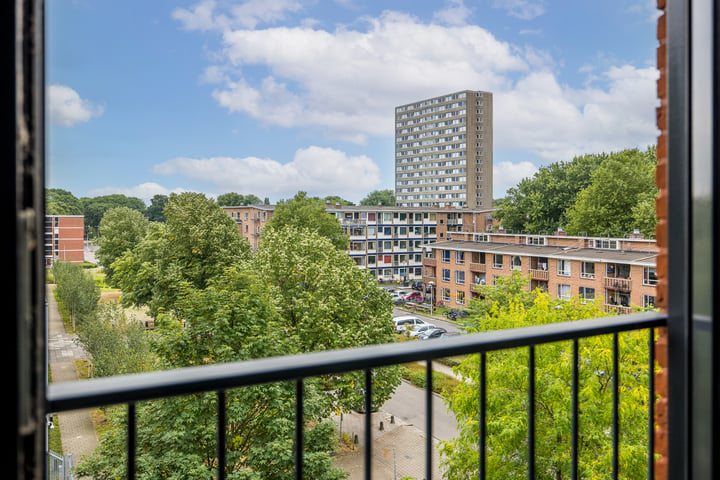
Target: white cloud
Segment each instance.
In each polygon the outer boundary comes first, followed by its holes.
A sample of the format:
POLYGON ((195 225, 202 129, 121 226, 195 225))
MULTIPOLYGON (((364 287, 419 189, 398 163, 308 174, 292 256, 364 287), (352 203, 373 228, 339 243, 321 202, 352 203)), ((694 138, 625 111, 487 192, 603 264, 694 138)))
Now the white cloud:
POLYGON ((545 10, 545 0, 493 0, 492 5, 495 8, 503 9, 507 11, 508 15, 525 20, 530 20, 544 14, 545 10))
MULTIPOLYGON (((369 137, 392 137, 394 130, 394 106, 459 90, 472 89, 491 91, 494 95, 494 149, 525 149, 547 161, 568 160, 581 153, 648 145, 656 140, 655 114, 657 73, 654 68, 642 68, 608 61, 601 65, 596 62, 587 85, 569 86, 558 79, 558 63, 548 52, 528 46, 518 46, 501 41, 487 30, 475 25, 427 23, 407 14, 387 11, 374 18, 365 17, 363 28, 341 27, 328 31, 310 27, 282 27, 252 30, 217 21, 230 12, 215 11, 213 18, 221 41, 215 62, 206 69, 203 79, 214 84, 212 96, 223 107, 232 112, 249 116, 264 125, 317 130, 329 138, 365 145, 369 137)), ((493 5, 523 17, 543 14, 545 2, 522 0, 497 0, 493 5)), ((449 9, 464 7, 462 0, 446 3, 449 9)))
POLYGON ((349 199, 362 196, 380 185, 380 173, 378 167, 373 160, 366 156, 349 156, 344 152, 329 148, 311 146, 296 151, 293 160, 284 164, 272 159, 249 157, 240 158, 226 157, 217 157, 200 159, 184 158, 176 158, 154 166, 154 172, 161 174, 181 175, 193 180, 212 184, 219 191, 260 192, 264 195, 283 197, 293 196, 299 190, 307 191, 311 195, 323 196, 337 194, 349 199))
POLYGON ((153 182, 147 182, 131 187, 123 187, 109 186, 96 189, 88 192, 87 196, 92 197, 116 194, 122 194, 131 197, 141 198, 147 205, 155 194, 168 195, 172 193, 181 193, 188 190, 181 188, 169 189, 153 182))
POLYGON ((434 18, 440 22, 450 25, 461 25, 465 24, 467 19, 471 12, 470 9, 465 6, 463 0, 446 0, 447 7, 445 9, 434 12, 434 18))
POLYGON ((221 12, 215 0, 203 0, 190 9, 176 8, 172 13, 172 17, 180 22, 186 30, 211 30, 219 28, 254 28, 263 23, 275 23, 284 19, 287 12, 296 12, 302 10, 302 5, 296 0, 248 0, 240 4, 231 5, 227 10, 221 12))
POLYGON ((502 161, 500 162, 495 162, 493 168, 493 196, 496 198, 504 197, 508 189, 516 186, 521 180, 531 177, 539 170, 534 164, 528 161, 523 161, 516 163, 508 161, 502 161))
POLYGON ((95 105, 87 100, 82 99, 78 93, 68 86, 55 84, 48 87, 47 92, 47 112, 50 123, 65 127, 71 127, 78 124, 87 122, 92 118, 102 115, 104 110, 102 106, 95 105))

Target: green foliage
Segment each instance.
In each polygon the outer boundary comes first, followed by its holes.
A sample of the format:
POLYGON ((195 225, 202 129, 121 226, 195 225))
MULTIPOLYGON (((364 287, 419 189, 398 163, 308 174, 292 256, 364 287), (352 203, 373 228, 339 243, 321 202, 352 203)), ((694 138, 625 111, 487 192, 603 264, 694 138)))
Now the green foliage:
POLYGON ((393 190, 388 189, 386 190, 376 190, 370 193, 364 198, 360 201, 360 205, 367 206, 375 206, 379 205, 388 206, 395 206, 396 200, 393 190))
MULTIPOLYGON (((339 349, 394 341, 394 333, 391 321, 392 305, 388 297, 367 272, 357 268, 347 254, 334 248, 329 239, 315 232, 289 226, 267 230, 252 262, 253 271, 257 272, 261 282, 271 287, 275 296, 282 321, 282 334, 297 344, 300 351, 339 349)), ((361 374, 355 373, 328 380, 337 392, 338 407, 345 409, 359 409, 362 404, 364 381, 361 374)), ((388 368, 375 377, 373 404, 378 407, 392 394, 399 383, 399 368, 388 368)))
POLYGON ((90 355, 92 359, 92 374, 96 377, 101 377, 144 372, 150 370, 151 362, 150 348, 146 331, 141 323, 133 317, 128 318, 123 309, 116 303, 101 303, 96 314, 84 322, 78 334, 78 341, 90 355))
POLYGON ((155 194, 150 202, 150 204, 145 210, 145 214, 148 220, 158 222, 165 222, 166 220, 164 213, 164 209, 167 204, 169 200, 168 196, 160 194, 155 194))
POLYGON ((534 233, 545 231, 551 232, 564 225, 566 212, 575 202, 577 194, 590 184, 592 173, 608 158, 607 154, 578 156, 570 162, 558 162, 540 168, 533 177, 524 179, 515 187, 509 189, 507 195, 499 204, 495 217, 500 219, 505 229, 515 232, 524 231, 534 233))
POLYGON ((219 206, 230 206, 253 205, 258 205, 263 203, 260 198, 253 194, 244 195, 233 192, 222 194, 217 197, 216 201, 219 206))
POLYGON ((51 215, 83 215, 83 206, 80 200, 74 196, 71 192, 61 189, 46 189, 45 192, 46 210, 46 214, 51 215))
POLYGON ((654 210, 654 200, 657 194, 655 183, 655 172, 657 161, 654 148, 650 148, 643 153, 636 149, 623 151, 608 157, 592 175, 591 184, 578 194, 576 202, 567 212, 567 231, 572 234, 585 233, 592 236, 606 235, 619 237, 632 232, 636 228, 646 235, 653 235, 657 221, 654 210))
POLYGON ((205 288, 212 279, 222 275, 226 268, 238 265, 249 257, 250 245, 239 234, 236 223, 213 201, 198 193, 171 194, 165 210, 166 224, 150 222, 145 236, 131 251, 127 251, 112 264, 115 280, 124 293, 123 302, 139 305, 149 305, 153 317, 161 308, 172 308, 185 287, 205 288))
POLYGON ((142 213, 127 207, 116 207, 106 211, 99 225, 99 236, 96 242, 99 248, 96 252, 96 256, 107 277, 107 282, 111 285, 116 286, 112 264, 126 252, 131 251, 143 240, 148 228, 148 221, 142 213))
POLYGON ((78 324, 88 320, 93 317, 96 311, 100 297, 100 293, 92 275, 84 270, 80 265, 63 262, 54 262, 52 271, 54 280, 56 285, 56 294, 58 299, 68 311, 71 317, 73 324, 73 328, 78 324))
POLYGON ((80 199, 85 217, 84 221, 86 227, 98 228, 101 220, 107 210, 119 207, 126 207, 144 213, 145 209, 145 204, 141 199, 134 197, 130 197, 120 194, 113 194, 91 198, 85 197, 80 199))
MULTIPOLYGON (((528 348, 518 348, 487 353, 487 478, 518 479, 526 477, 528 348)), ((560 342, 535 346, 536 472, 539 479, 570 478, 572 342, 560 342)), ((581 478, 604 478, 611 469, 612 439, 611 435, 612 399, 611 387, 613 379, 611 335, 581 339, 579 353, 580 404, 579 461, 581 478)), ((620 335, 620 469, 622 478, 641 478, 646 475, 647 444, 648 358, 648 332, 628 332, 620 335)), ((459 434, 456 439, 442 443, 440 447, 447 470, 446 477, 454 479, 476 478, 478 474, 478 400, 479 355, 470 355, 454 370, 465 378, 448 402, 458 421, 459 434)), ((505 305, 495 303, 472 331, 485 331, 577 320, 605 315, 601 303, 582 304, 578 301, 551 300, 547 294, 536 290, 531 306, 509 297, 505 305)))
POLYGON ((263 232, 264 238, 270 230, 279 230, 285 227, 290 226, 300 229, 307 229, 328 238, 337 249, 346 250, 348 243, 348 237, 343 233, 341 225, 338 219, 326 211, 325 203, 319 199, 309 198, 305 192, 299 192, 292 199, 279 201, 276 206, 272 217, 267 223, 263 232))
MULTIPOLYGON (((336 204, 345 206, 350 205, 354 205, 354 203, 350 201, 346 200, 341 197, 337 195, 330 195, 321 199, 325 204, 330 204, 334 205, 336 204)), ((312 198, 320 199, 319 197, 314 197, 312 198)))

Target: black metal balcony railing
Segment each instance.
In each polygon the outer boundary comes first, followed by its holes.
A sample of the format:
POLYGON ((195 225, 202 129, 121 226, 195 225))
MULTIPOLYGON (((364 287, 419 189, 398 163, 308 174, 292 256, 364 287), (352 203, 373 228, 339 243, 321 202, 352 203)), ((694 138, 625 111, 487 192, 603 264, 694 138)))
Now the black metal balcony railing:
POLYGON ((419 361, 426 361, 426 478, 432 478, 433 421, 432 360, 452 356, 480 353, 479 390, 480 397, 479 478, 486 478, 486 393, 486 352, 521 347, 528 347, 528 407, 527 470, 528 478, 535 478, 535 346, 562 341, 573 341, 571 446, 572 450, 572 478, 578 479, 579 339, 601 335, 613 334, 612 430, 612 479, 619 476, 619 373, 618 333, 636 330, 648 330, 648 433, 647 470, 649 479, 653 479, 654 449, 654 357, 653 353, 654 329, 666 325, 667 319, 664 314, 646 312, 626 316, 608 317, 464 335, 431 342, 408 342, 231 363, 49 385, 46 411, 55 413, 114 404, 128 404, 128 442, 127 479, 135 479, 135 403, 142 401, 173 396, 215 391, 218 399, 217 434, 218 479, 225 479, 225 393, 227 389, 284 381, 294 381, 296 385, 295 467, 297 479, 303 479, 303 380, 310 377, 361 370, 365 372, 365 478, 370 479, 372 456, 371 425, 372 369, 419 361))

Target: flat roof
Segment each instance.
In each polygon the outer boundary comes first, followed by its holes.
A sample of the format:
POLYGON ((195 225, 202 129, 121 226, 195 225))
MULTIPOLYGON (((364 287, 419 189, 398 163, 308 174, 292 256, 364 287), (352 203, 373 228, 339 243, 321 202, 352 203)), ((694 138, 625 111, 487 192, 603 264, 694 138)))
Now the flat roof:
POLYGON ((456 241, 449 240, 426 245, 425 247, 433 249, 444 249, 491 253, 496 254, 544 257, 560 259, 606 263, 622 263, 646 266, 656 266, 657 252, 633 250, 618 250, 562 246, 548 246, 501 243, 456 241))

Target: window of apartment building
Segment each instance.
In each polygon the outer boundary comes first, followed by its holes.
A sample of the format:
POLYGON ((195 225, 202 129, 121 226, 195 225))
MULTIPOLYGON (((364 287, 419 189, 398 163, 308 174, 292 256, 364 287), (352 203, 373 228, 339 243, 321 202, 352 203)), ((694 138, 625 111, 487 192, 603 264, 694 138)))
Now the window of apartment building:
POLYGON ((595 279, 595 266, 594 262, 581 262, 581 278, 590 279, 595 279))
POLYGON ((383 223, 391 223, 392 221, 392 213, 388 212, 383 212, 383 217, 382 219, 383 223))
POLYGON ((449 282, 451 277, 450 269, 442 269, 442 280, 446 282, 449 282))
POLYGON ((529 245, 545 245, 546 243, 546 238, 541 236, 531 236, 527 237, 526 242, 529 245))
POLYGON ((248 220, 249 218, 249 213, 247 212, 245 212, 244 215, 245 220, 248 220))
POLYGON ((646 309, 652 309, 656 308, 656 297, 653 295, 643 295, 642 298, 643 308, 646 309))
POLYGON ((444 263, 449 263, 451 254, 449 250, 442 250, 441 261, 444 263))
POLYGON ((456 303, 460 305, 464 305, 465 303, 465 292, 463 291, 457 291, 456 294, 456 303))
POLYGON ((465 283, 465 272, 461 270, 456 270, 455 273, 455 283, 460 285, 464 285, 465 283))
POLYGON ((563 276, 570 276, 571 274, 571 262, 568 260, 559 260, 557 261, 558 269, 558 275, 563 276))
POLYGON ((595 289, 591 287, 585 287, 581 286, 580 288, 579 286, 579 296, 583 304, 584 303, 594 301, 595 297, 595 289))
POLYGON ((367 227, 367 232, 368 236, 376 236, 376 227, 372 226, 368 226, 370 227, 367 227))
POLYGON ((558 298, 567 301, 571 299, 571 286, 566 284, 559 284, 558 287, 558 298))
POLYGON ((384 251, 392 251, 392 245, 393 245, 392 241, 388 240, 382 242, 382 246, 384 251))
POLYGON ((647 285, 652 286, 656 285, 658 280, 656 275, 656 271, 655 267, 644 267, 643 272, 643 285, 647 285))
POLYGON ((367 261, 368 265, 375 265, 376 263, 376 256, 374 255, 370 255, 367 257, 367 261))
POLYGON ((449 302, 451 298, 450 289, 448 288, 443 288, 441 291, 441 297, 444 302, 449 302))
POLYGON ((465 260, 465 252, 461 251, 456 251, 455 254, 455 260, 456 264, 464 264, 465 260))
POLYGON ((499 254, 493 254, 493 268, 500 269, 504 268, 503 267, 503 255, 499 254))
POLYGON ((498 280, 501 277, 497 275, 493 275, 492 280, 492 284, 493 286, 497 286, 498 280))
POLYGON ((515 270, 520 271, 522 267, 522 261, 520 256, 515 255, 511 257, 511 266, 512 270, 515 270))

